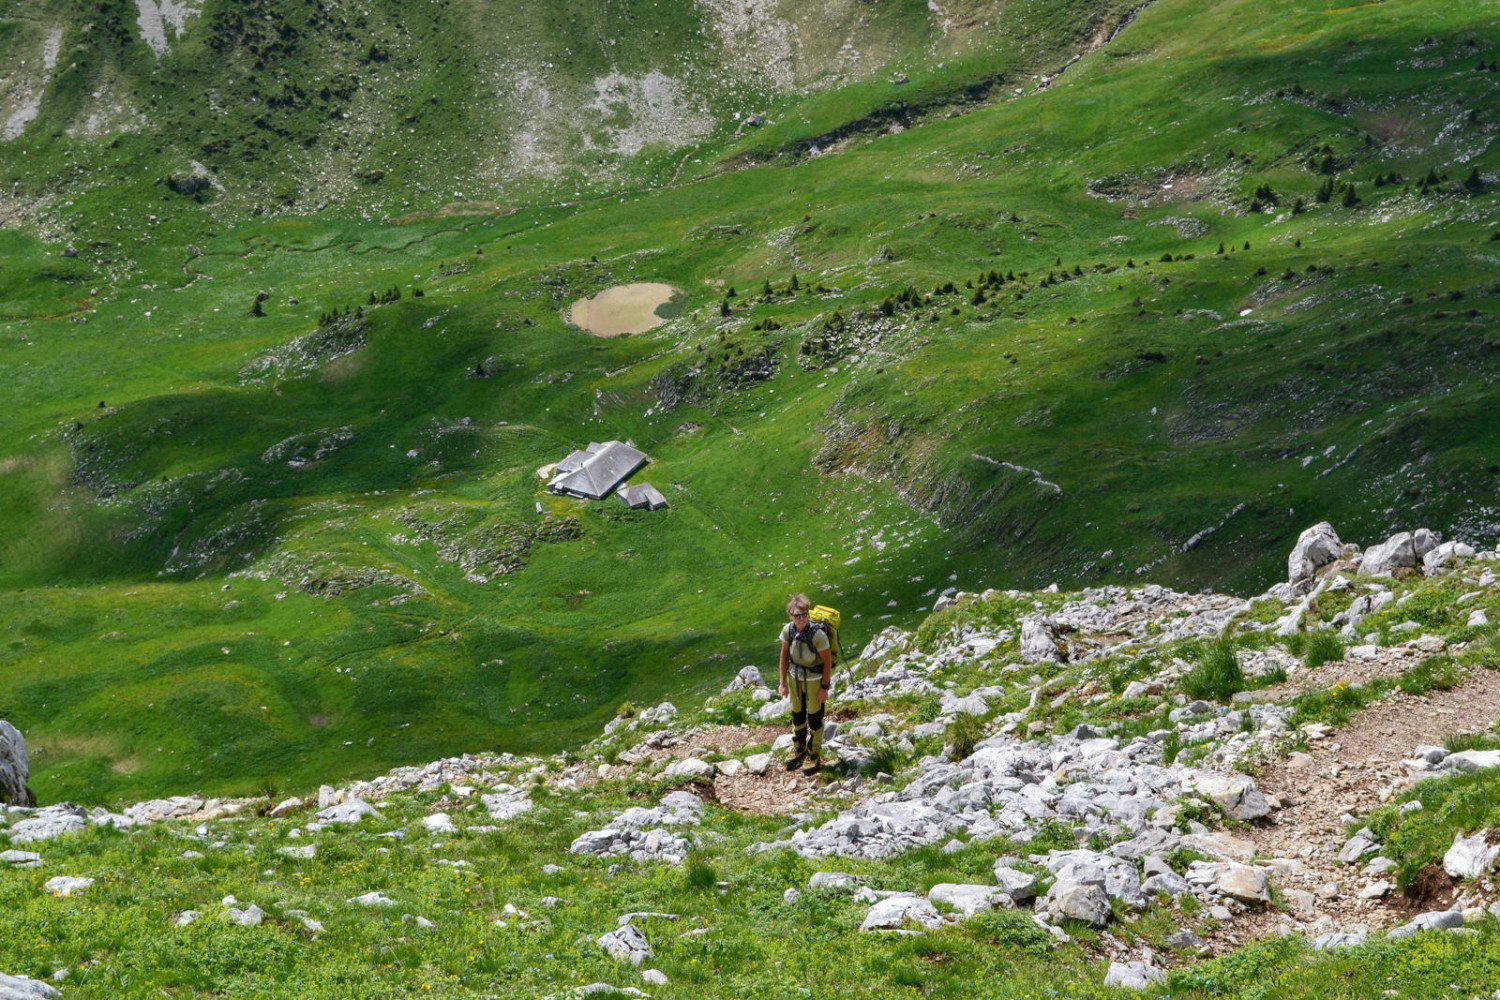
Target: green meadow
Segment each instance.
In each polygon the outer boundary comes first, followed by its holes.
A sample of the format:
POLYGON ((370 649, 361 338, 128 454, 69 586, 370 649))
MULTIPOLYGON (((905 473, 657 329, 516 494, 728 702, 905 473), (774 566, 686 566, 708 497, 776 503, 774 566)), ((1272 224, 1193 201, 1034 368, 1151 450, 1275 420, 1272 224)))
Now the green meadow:
POLYGON ((1291 539, 1318 519, 1365 544, 1417 525, 1493 545, 1500 432, 1491 417, 1500 325, 1496 21, 1482 10, 1423 2, 1356 6, 1156 0, 1127 22, 1121 3, 958 5, 946 35, 913 3, 801 25, 809 42, 788 83, 748 72, 749 35, 725 49, 695 8, 665 16, 652 5, 561 5, 500 18, 484 6, 259 3, 254 18, 210 1, 160 57, 142 45, 122 4, 87 22, 60 1, 3 21, 6 52, 31 52, 55 22, 64 48, 32 126, 2 147, 13 221, 0 231, 0 357, 9 405, 0 409, 0 621, 0 713, 27 734, 39 798, 117 802, 182 791, 293 789, 467 750, 561 751, 594 734, 621 703, 702 697, 748 662, 768 668, 788 591, 840 606, 855 650, 888 623, 912 624, 944 589, 1150 581, 1251 593, 1280 578, 1291 539), (701 107, 678 95, 659 119, 691 138, 624 153, 629 112, 609 104, 591 146, 537 106, 507 51, 547 63, 550 100, 585 99, 609 72, 643 79, 673 52, 702 79, 701 107), (670 508, 652 513, 549 496, 535 471, 593 440, 633 440, 670 508), (604 340, 565 325, 574 300, 635 280, 681 288, 681 311, 652 332, 604 340), (515 175, 494 157, 527 140, 557 167, 515 175), (96 136, 78 126, 103 93, 124 110, 96 136), (197 159, 222 187, 173 188, 197 159), (844 32, 858 41, 858 71, 838 61, 844 32))

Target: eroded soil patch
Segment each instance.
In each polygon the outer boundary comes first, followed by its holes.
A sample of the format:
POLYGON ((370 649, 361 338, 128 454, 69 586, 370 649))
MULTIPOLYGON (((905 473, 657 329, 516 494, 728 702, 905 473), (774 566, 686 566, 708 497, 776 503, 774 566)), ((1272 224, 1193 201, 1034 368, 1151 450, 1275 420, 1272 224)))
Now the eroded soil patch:
POLYGON ((606 337, 645 332, 665 322, 669 315, 669 307, 681 298, 681 291, 670 285, 659 283, 636 283, 612 287, 591 297, 573 302, 565 316, 567 322, 596 336, 606 337))

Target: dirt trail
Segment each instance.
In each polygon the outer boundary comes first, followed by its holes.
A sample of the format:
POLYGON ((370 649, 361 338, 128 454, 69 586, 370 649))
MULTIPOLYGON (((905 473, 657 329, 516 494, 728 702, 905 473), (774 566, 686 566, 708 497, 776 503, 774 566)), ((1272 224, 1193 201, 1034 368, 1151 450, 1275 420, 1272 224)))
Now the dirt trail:
POLYGON ((1455 688, 1415 697, 1399 691, 1366 709, 1325 739, 1313 741, 1308 751, 1274 762, 1256 775, 1257 784, 1268 797, 1285 795, 1291 803, 1273 814, 1274 823, 1241 834, 1256 843, 1261 858, 1283 858, 1296 862, 1282 867, 1274 879, 1286 898, 1290 890, 1304 890, 1316 895, 1315 911, 1292 904, 1292 915, 1311 925, 1390 924, 1416 911, 1442 908, 1452 900, 1452 884, 1424 886, 1424 898, 1413 900, 1395 891, 1383 900, 1356 898, 1361 889, 1384 878, 1394 884, 1394 875, 1361 875, 1364 864, 1344 865, 1337 860, 1349 818, 1365 815, 1411 783, 1402 762, 1418 744, 1441 744, 1445 737, 1460 731, 1488 729, 1500 718, 1500 671, 1478 669, 1455 688))

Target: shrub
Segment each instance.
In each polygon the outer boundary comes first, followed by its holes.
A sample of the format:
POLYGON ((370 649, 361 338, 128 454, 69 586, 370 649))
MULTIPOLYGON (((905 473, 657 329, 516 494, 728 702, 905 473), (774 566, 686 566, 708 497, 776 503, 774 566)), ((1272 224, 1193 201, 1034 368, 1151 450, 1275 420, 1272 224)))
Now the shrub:
POLYGON ((1234 644, 1229 639, 1221 639, 1205 647, 1200 659, 1182 680, 1182 690, 1191 697, 1221 701, 1227 701, 1235 693, 1245 689, 1246 681, 1235 652, 1234 644))
POLYGON ((1306 633, 1303 645, 1303 658, 1305 666, 1309 669, 1313 669, 1325 663, 1342 660, 1345 653, 1345 645, 1342 638, 1338 633, 1331 630, 1320 629, 1306 633))

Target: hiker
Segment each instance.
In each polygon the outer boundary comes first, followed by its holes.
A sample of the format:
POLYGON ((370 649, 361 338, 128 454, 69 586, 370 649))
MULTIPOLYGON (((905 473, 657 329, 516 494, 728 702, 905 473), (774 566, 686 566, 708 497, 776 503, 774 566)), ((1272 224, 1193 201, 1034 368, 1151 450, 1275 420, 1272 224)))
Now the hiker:
POLYGON ((790 621, 781 632, 778 693, 790 697, 794 744, 784 766, 792 771, 807 761, 802 773, 812 775, 821 770, 821 751, 824 723, 824 706, 831 686, 832 658, 829 636, 825 630, 814 626, 809 619, 810 604, 806 595, 796 594, 789 598, 786 607, 790 621))

